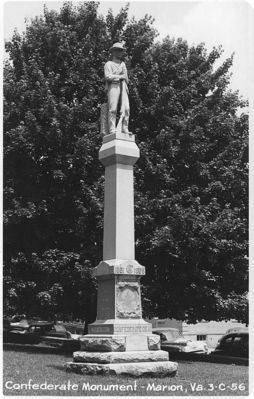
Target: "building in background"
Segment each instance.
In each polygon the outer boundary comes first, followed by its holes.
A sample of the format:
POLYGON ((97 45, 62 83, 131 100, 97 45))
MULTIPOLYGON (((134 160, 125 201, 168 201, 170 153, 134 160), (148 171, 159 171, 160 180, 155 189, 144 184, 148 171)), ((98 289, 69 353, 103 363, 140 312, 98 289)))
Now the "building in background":
POLYGON ((206 341, 209 347, 214 348, 217 344, 218 340, 225 334, 226 334, 229 329, 238 328, 242 328, 246 329, 246 325, 237 321, 232 319, 228 321, 202 321, 195 324, 190 324, 183 322, 182 327, 182 333, 185 337, 193 340, 197 340, 206 341))
POLYGON ((145 320, 147 321, 151 323, 152 323, 152 328, 163 328, 167 327, 172 328, 177 328, 182 334, 182 328, 183 322, 175 319, 164 319, 154 318, 150 320, 145 320))
POLYGON ((173 328, 177 328, 185 338, 188 338, 195 341, 206 341, 210 348, 215 348, 219 339, 230 329, 237 328, 241 328, 246 329, 246 325, 235 320, 223 321, 202 321, 195 324, 191 324, 181 321, 174 319, 163 319, 153 318, 152 320, 148 320, 152 323, 152 328, 166 328, 164 327, 173 328))

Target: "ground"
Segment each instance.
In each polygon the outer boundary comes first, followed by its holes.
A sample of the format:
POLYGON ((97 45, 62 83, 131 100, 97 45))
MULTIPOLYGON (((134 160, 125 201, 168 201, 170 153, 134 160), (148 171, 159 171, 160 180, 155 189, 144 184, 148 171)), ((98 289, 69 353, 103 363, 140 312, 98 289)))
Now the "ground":
POLYGON ((157 379, 145 378, 140 378, 88 376, 84 376, 65 372, 64 363, 72 360, 72 354, 62 354, 52 349, 15 346, 11 344, 5 344, 4 349, 3 378, 4 395, 34 395, 89 396, 93 395, 118 396, 153 396, 157 395, 174 396, 178 395, 182 396, 233 395, 248 395, 248 366, 187 361, 179 360, 179 371, 177 376, 157 379))

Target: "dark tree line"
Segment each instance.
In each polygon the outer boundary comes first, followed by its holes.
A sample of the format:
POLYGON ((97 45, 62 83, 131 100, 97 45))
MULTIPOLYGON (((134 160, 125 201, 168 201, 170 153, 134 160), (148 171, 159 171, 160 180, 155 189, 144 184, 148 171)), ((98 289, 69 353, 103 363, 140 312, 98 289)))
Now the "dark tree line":
POLYGON ((215 69, 214 64, 221 54, 221 47, 208 52, 203 44, 190 47, 185 40, 167 37, 161 42, 157 42, 152 17, 146 16, 139 21, 128 19, 128 5, 115 18, 110 10, 105 18, 97 14, 98 3, 86 2, 76 7, 67 1, 59 12, 44 10, 44 15, 33 20, 21 36, 17 31, 6 45, 9 57, 4 66, 4 305, 6 313, 24 312, 30 315, 71 315, 91 320, 95 317, 96 286, 90 274, 91 268, 97 265, 102 257, 103 197, 104 171, 97 158, 101 142, 98 123, 101 104, 106 100, 103 81, 103 66, 108 58, 108 50, 114 41, 124 41, 127 49, 126 62, 129 70, 131 115, 130 130, 134 133, 142 154, 135 168, 136 259, 146 267, 147 274, 143 281, 143 303, 146 316, 173 317, 190 321, 234 318, 246 322, 248 318, 247 292, 248 288, 248 116, 238 110, 247 104, 238 94, 228 89, 232 56, 215 69))

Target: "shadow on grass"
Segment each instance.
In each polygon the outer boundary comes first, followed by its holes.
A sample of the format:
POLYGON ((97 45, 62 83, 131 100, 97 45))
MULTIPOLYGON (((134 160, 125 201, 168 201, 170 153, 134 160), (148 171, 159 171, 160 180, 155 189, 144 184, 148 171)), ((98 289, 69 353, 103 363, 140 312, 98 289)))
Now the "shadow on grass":
POLYGON ((8 351, 24 352, 29 353, 42 353, 46 354, 63 355, 66 357, 68 357, 72 358, 73 356, 72 357, 73 352, 69 351, 66 351, 61 348, 50 347, 46 346, 33 345, 25 344, 7 343, 3 343, 3 350, 8 351))

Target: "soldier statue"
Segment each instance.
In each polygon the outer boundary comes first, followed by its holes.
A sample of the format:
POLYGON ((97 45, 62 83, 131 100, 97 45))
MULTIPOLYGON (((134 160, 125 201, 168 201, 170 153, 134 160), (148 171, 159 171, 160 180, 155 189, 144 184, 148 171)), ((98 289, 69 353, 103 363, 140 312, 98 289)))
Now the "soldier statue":
POLYGON ((108 100, 107 107, 107 131, 103 134, 110 134, 118 132, 122 133, 126 133, 130 134, 128 129, 129 119, 129 107, 128 88, 127 84, 128 82, 128 78, 126 66, 124 62, 122 61, 124 50, 123 44, 119 43, 115 43, 109 50, 113 58, 105 64, 104 69, 105 82, 105 86, 107 93, 108 100), (120 115, 119 120, 116 126, 117 110, 119 105, 120 107, 120 115))

